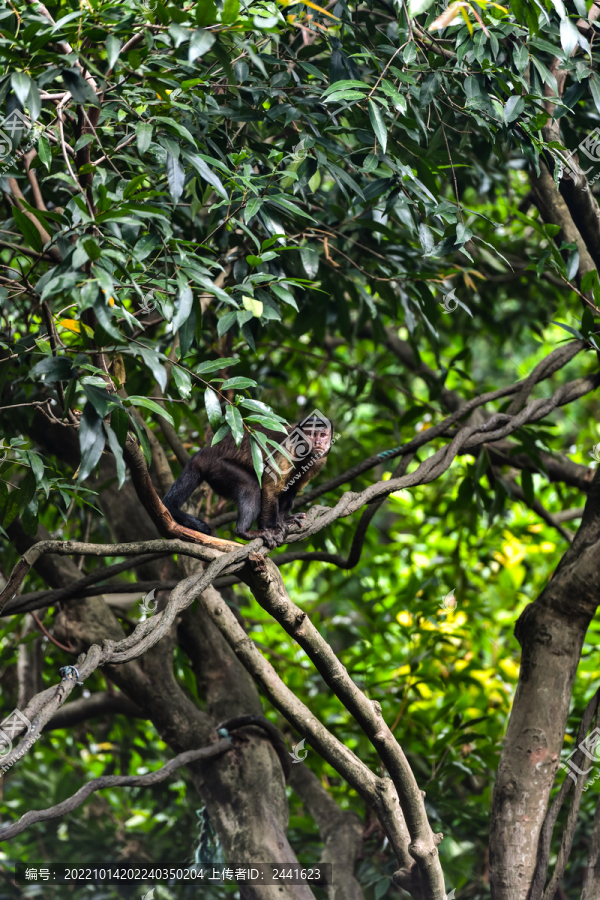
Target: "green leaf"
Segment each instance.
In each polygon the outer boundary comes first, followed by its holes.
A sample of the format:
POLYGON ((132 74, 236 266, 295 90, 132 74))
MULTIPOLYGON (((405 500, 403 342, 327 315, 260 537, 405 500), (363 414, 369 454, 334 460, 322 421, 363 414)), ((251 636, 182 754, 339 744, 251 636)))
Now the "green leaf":
POLYGON ((198 29, 191 34, 189 47, 188 58, 190 64, 210 50, 216 39, 215 35, 211 32, 202 29, 198 29))
POLYGON ((211 170, 203 159, 197 154, 191 153, 182 148, 182 154, 193 166, 201 177, 209 184, 214 187, 218 194, 227 200, 230 198, 218 176, 211 170))
POLYGON ((43 243, 39 231, 29 217, 23 211, 13 207, 12 212, 18 227, 23 236, 30 247, 37 252, 41 253, 43 249, 43 243))
POLYGON ((554 324, 580 340, 584 339, 581 332, 565 324, 552 320, 552 324, 554 324))
POLYGON ((81 459, 77 480, 80 484, 88 477, 99 461, 105 446, 105 438, 102 419, 95 410, 93 404, 88 401, 85 405, 81 419, 79 431, 79 439, 81 459))
POLYGON ((221 20, 223 24, 233 24, 238 18, 240 10, 240 4, 239 0, 224 0, 221 20))
POLYGON ((219 428, 212 439, 211 446, 213 446, 217 444, 227 436, 231 431, 229 424, 225 423, 219 428))
POLYGON ((167 171, 167 175, 170 193, 174 203, 177 203, 183 191, 185 176, 184 170, 180 162, 171 153, 167 152, 166 161, 167 171))
POLYGON ((118 488, 120 489, 125 481, 126 471, 125 463, 123 455, 123 450, 117 436, 111 427, 111 426, 104 422, 104 430, 105 430, 110 448, 114 456, 117 470, 118 488))
POLYGON ((523 97, 516 95, 512 95, 506 103, 503 113, 504 122, 507 124, 517 119, 523 112, 525 107, 525 103, 523 97))
POLYGON ((99 106, 99 100, 88 81, 82 76, 78 70, 64 68, 60 71, 67 89, 72 95, 76 102, 83 105, 89 103, 95 106, 99 106))
POLYGON ((589 307, 585 307, 582 317, 581 324, 581 330, 585 337, 589 337, 590 333, 594 331, 595 325, 594 316, 589 307))
POLYGON ((387 131, 382 111, 371 99, 369 102, 369 117, 374 132, 384 153, 385 153, 387 145, 387 131))
POLYGON ((41 161, 48 171, 50 171, 52 156, 48 139, 43 135, 41 135, 37 144, 38 155, 41 161))
POLYGON ((593 73, 589 80, 590 90, 597 110, 600 112, 600 79, 596 73, 593 73))
POLYGON ((244 435, 244 429, 242 417, 240 412, 235 406, 227 405, 225 414, 227 423, 230 425, 235 444, 239 447, 244 435))
POLYGON ((24 532, 33 538, 36 534, 39 526, 38 509, 38 500, 35 496, 26 507, 23 512, 21 517, 21 521, 24 532))
POLYGON ((578 45, 578 41, 579 33, 573 21, 565 16, 560 23, 560 33, 561 43, 564 53, 569 58, 578 45))
POLYGON ((71 360, 65 356, 59 356, 55 357, 48 357, 42 360, 33 367, 29 374, 35 378, 45 374, 45 381, 50 382, 65 381, 69 380, 77 374, 77 370, 73 366, 71 360))
POLYGON ((137 148, 140 155, 144 154, 148 149, 152 141, 153 127, 151 123, 147 122, 138 122, 135 127, 137 148))
POLYGON ((205 406, 210 425, 213 429, 220 424, 222 417, 222 412, 219 399, 215 392, 209 387, 207 387, 204 394, 204 398, 205 406))
MULTIPOLYGON (((578 271, 579 267, 579 251, 575 249, 570 254, 566 264, 566 276, 569 281, 572 281, 575 277, 578 271)), ((587 308, 586 311, 590 311, 587 308)))
POLYGON ((251 379, 242 376, 238 376, 227 380, 221 385, 221 390, 232 389, 230 388, 243 389, 251 387, 258 387, 257 382, 251 379))
POLYGON ((401 112, 404 114, 407 110, 407 102, 404 96, 398 92, 398 91, 387 79, 383 79, 380 86, 381 90, 390 98, 396 110, 401 112))
POLYGON ((107 390, 95 385, 87 384, 83 384, 83 390, 88 400, 93 406, 99 416, 103 418, 107 415, 109 410, 117 406, 121 406, 121 398, 116 394, 110 394, 107 390))
POLYGON ((242 361, 238 358, 228 357, 202 363, 195 369, 197 374, 205 374, 239 364, 242 361))
POLYGON ((280 422, 265 415, 253 415, 245 417, 245 422, 250 422, 260 424, 267 428, 283 433, 287 433, 287 428, 280 422))
POLYGON ((133 406, 146 408, 147 409, 167 420, 172 425, 174 425, 173 417, 162 407, 152 399, 135 395, 130 395, 127 399, 133 406))
POLYGON ((195 15, 196 24, 201 28, 216 23, 218 16, 218 12, 213 0, 201 0, 203 1, 196 4, 195 15))
POLYGON ((25 106, 30 91, 31 83, 30 77, 24 72, 13 72, 11 76, 11 86, 22 106, 25 106))
POLYGON ((523 470, 521 476, 521 486, 527 503, 530 507, 534 503, 535 497, 533 479, 532 475, 528 470, 523 470))
POLYGON ((130 423, 129 416, 125 409, 121 407, 114 409, 111 413, 111 420, 110 425, 114 432, 121 447, 125 447, 128 432, 130 423))
POLYGON ((188 141, 194 146, 196 146, 196 142, 190 131, 184 126, 176 120, 161 116, 156 116, 154 121, 163 123, 169 130, 174 131, 176 135, 188 141))
POLYGON ((192 385, 191 378, 188 372, 176 365, 172 365, 172 374, 178 391, 181 397, 185 399, 190 399, 192 390, 192 385))
POLYGON ((207 277, 200 274, 194 269, 184 267, 183 271, 197 283, 204 288, 206 292, 210 293, 217 297, 221 301, 237 307, 237 302, 221 288, 217 286, 207 277))
POLYGON ((261 401, 245 398, 240 401, 240 405, 247 409, 249 409, 258 413, 267 415, 271 418, 284 424, 287 424, 287 420, 284 418, 278 415, 266 404, 261 401))
POLYGON ((27 458, 35 477, 36 486, 40 486, 44 480, 44 463, 38 454, 31 451, 27 451, 27 458))
POLYGON ((173 332, 176 332, 188 319, 192 310, 193 294, 189 284, 179 290, 177 309, 172 324, 173 332))
POLYGON ((420 104, 421 108, 425 108, 432 101, 438 90, 441 83, 441 77, 439 73, 435 72, 429 74, 424 80, 421 87, 420 98, 420 104))
POLYGON ((36 479, 32 469, 28 470, 20 484, 17 496, 18 508, 18 512, 21 513, 29 504, 35 495, 36 487, 36 479))
POLYGON ((118 58, 120 51, 122 45, 118 38, 112 34, 107 37, 106 42, 108 66, 109 70, 113 69, 118 58))
POLYGON ((292 293, 280 284, 271 284, 270 287, 272 293, 284 302, 292 306, 297 312, 298 308, 295 298, 292 293))
POLYGON ((254 469, 258 479, 259 485, 262 485, 262 477, 264 469, 264 460, 262 450, 260 445, 252 434, 250 437, 250 444, 254 469))
POLYGON ((340 91, 336 91, 328 96, 324 101, 326 103, 330 102, 335 103, 342 101, 358 101, 364 99, 364 94, 358 91, 346 90, 342 90, 340 91))
POLYGON ((584 293, 593 288, 599 284, 598 273, 596 269, 592 269, 583 276, 581 283, 581 289, 584 293))
POLYGON ((321 97, 324 98, 335 92, 350 90, 358 90, 366 92, 369 92, 370 88, 369 85, 361 81, 355 80, 340 80, 332 84, 322 93, 321 97))
POLYGON ((93 142, 95 139, 93 134, 87 134, 87 133, 80 136, 77 141, 74 148, 76 152, 93 142))
POLYGON ((112 321, 112 308, 106 304, 105 296, 101 295, 94 304, 93 308, 97 318, 104 331, 118 343, 122 343, 123 337, 112 321))
POLYGON ((148 437, 145 428, 140 424, 135 416, 131 416, 131 420, 139 440, 143 455, 147 465, 150 466, 152 462, 152 453, 148 437))

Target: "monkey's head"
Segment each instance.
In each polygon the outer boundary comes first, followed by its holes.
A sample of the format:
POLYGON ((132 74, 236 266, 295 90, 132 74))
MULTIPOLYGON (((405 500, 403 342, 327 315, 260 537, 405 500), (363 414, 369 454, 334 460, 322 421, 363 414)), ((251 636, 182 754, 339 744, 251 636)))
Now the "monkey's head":
POLYGON ((307 438, 311 445, 311 453, 319 457, 322 457, 328 454, 331 447, 331 442, 333 430, 331 421, 325 418, 312 414, 299 423, 299 428, 307 438))

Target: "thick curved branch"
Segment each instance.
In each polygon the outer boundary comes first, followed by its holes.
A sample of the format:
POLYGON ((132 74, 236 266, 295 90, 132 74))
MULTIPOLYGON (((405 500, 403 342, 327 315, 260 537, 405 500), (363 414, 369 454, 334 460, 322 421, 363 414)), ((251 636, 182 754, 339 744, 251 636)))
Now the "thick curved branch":
MULTIPOLYGON (((0 594, 0 613, 9 599, 13 600, 20 585, 33 565, 44 553, 55 553, 59 555, 71 555, 76 554, 96 556, 113 556, 117 555, 132 556, 149 553, 156 556, 178 553, 206 561, 218 558, 222 554, 217 550, 202 545, 197 547, 184 541, 172 541, 154 540, 115 544, 97 544, 74 541, 49 541, 37 541, 21 558, 15 567, 7 584, 0 594)), ((77 592, 74 584, 69 589, 65 589, 64 595, 56 599, 63 599, 77 592)), ((87 579, 82 579, 81 582, 94 583, 87 579)), ((236 550, 242 546, 235 544, 236 550)), ((107 568, 102 578, 106 577, 107 568)), ((221 542, 228 545, 232 542, 221 542)))
MULTIPOLYGON (((525 425, 542 419, 557 408, 573 401, 595 389, 600 383, 600 374, 565 383, 550 398, 531 401, 515 416, 499 412, 484 423, 479 423, 460 429, 449 444, 442 447, 420 465, 413 473, 373 484, 359 494, 349 492, 343 495, 334 508, 313 507, 307 515, 306 524, 289 532, 287 543, 297 542, 316 533, 339 518, 351 515, 365 505, 386 497, 395 491, 434 481, 448 469, 456 457, 462 453, 475 451, 485 444, 498 442, 525 425)), ((167 534, 173 523, 173 537, 183 536, 176 549, 170 544, 166 552, 181 552, 191 556, 197 554, 182 549, 189 538, 200 544, 197 559, 214 559, 216 550, 233 548, 241 552, 249 546, 205 536, 175 524, 154 490, 141 451, 133 441, 128 440, 131 456, 137 467, 134 483, 149 515, 167 534)), ((91 553, 97 555, 151 551, 162 549, 162 542, 156 541, 117 545, 128 549, 117 551, 115 545, 88 545, 70 542, 41 542, 33 546, 21 559, 13 571, 7 585, 0 595, 0 613, 7 601, 12 598, 32 564, 28 557, 33 553, 33 562, 44 552, 68 553, 72 552, 91 553), (70 550, 66 547, 83 547, 83 550, 70 550)), ((575 341, 560 348, 544 360, 536 369, 546 371, 545 377, 570 359, 585 346, 584 341, 575 341)), ((508 388, 475 399, 442 423, 427 430, 426 434, 446 431, 449 420, 468 411, 471 404, 479 406, 485 397, 504 395, 508 388)), ((376 459, 413 453, 426 439, 419 435, 406 445, 378 455, 376 459)))
POLYGON ((442 836, 432 834, 424 804, 424 795, 419 788, 411 768, 402 750, 382 716, 380 705, 368 699, 354 683, 332 649, 313 625, 306 613, 294 604, 287 594, 279 571, 272 561, 258 554, 252 554, 242 572, 242 578, 247 583, 258 602, 304 650, 326 683, 360 725, 378 753, 395 786, 411 839, 409 851, 419 867, 425 896, 445 898, 444 883, 437 848, 442 836))
POLYGON ((96 791, 111 787, 144 787, 162 782, 181 766, 200 762, 226 753, 233 749, 231 742, 225 738, 205 748, 183 752, 175 757, 158 770, 142 776, 103 776, 96 778, 82 786, 76 793, 63 802, 44 810, 31 810, 26 813, 14 824, 0 829, 0 841, 8 840, 23 832, 28 827, 34 824, 63 816, 81 806, 90 795, 96 791))
MULTIPOLYGON (((273 667, 263 656, 237 620, 232 611, 216 592, 205 591, 200 598, 203 609, 225 638, 240 661, 261 687, 270 701, 300 734, 304 736, 319 753, 374 809, 390 842, 401 869, 399 876, 407 890, 411 890, 412 874, 417 867, 408 850, 410 840, 396 791, 391 779, 378 777, 347 747, 330 732, 281 680, 273 667)), ((443 900, 444 893, 432 895, 433 900, 443 900)), ((415 891, 413 895, 416 900, 421 896, 415 891)))
POLYGON ((225 551, 240 548, 242 544, 205 535, 177 524, 157 494, 152 483, 141 449, 132 437, 128 436, 124 450, 124 457, 129 467, 132 480, 139 499, 142 504, 162 535, 168 538, 177 538, 210 548, 225 551))
MULTIPOLYGON (((369 504, 363 512, 353 537, 351 548, 347 559, 338 554, 331 554, 324 551, 304 551, 284 553, 277 556, 273 561, 278 566, 297 560, 306 561, 318 561, 327 562, 346 570, 354 568, 360 560, 369 524, 388 497, 384 497, 381 501, 369 504)), ((392 479, 404 474, 414 455, 406 455, 400 462, 392 474, 392 479)))
POLYGON ((595 900, 600 894, 600 802, 598 802, 596 807, 592 832, 590 843, 586 878, 581 896, 581 900, 595 900))
POLYGON ((48 723, 43 727, 43 732, 71 727, 81 722, 89 719, 103 716, 107 714, 122 714, 132 718, 146 718, 141 709, 125 695, 121 693, 110 694, 106 692, 96 692, 89 697, 76 700, 62 706, 48 723))
POLYGON ((563 243, 576 243, 579 254, 578 283, 579 285, 583 276, 595 267, 594 262, 579 231, 574 222, 568 207, 563 197, 557 188, 553 178, 543 160, 540 160, 540 173, 539 177, 534 171, 530 171, 530 180, 533 200, 545 223, 558 225, 561 229, 555 237, 555 243, 560 247, 563 243))
POLYGON ((590 467, 575 463, 568 459, 559 459, 544 452, 540 452, 539 457, 542 466, 538 465, 532 457, 524 453, 513 455, 514 445, 508 441, 498 441, 493 444, 484 445, 492 464, 496 466, 507 465, 515 468, 545 475, 551 483, 559 482, 578 489, 584 494, 588 493, 595 471, 590 467))
POLYGON ((218 733, 222 728, 230 732, 242 728, 251 726, 260 728, 268 735, 281 763, 286 780, 288 780, 291 772, 291 765, 287 749, 284 738, 277 726, 264 716, 251 714, 252 715, 242 715, 223 721, 215 727, 218 733))
POLYGON ((476 409, 486 404, 520 392, 525 382, 531 387, 549 377, 568 363, 580 352, 588 346, 585 341, 572 341, 557 348, 538 364, 527 379, 497 390, 485 393, 454 409, 453 413, 435 426, 421 432, 407 444, 373 455, 345 472, 303 495, 300 501, 303 505, 312 502, 324 493, 349 481, 385 460, 392 459, 400 455, 414 452, 435 438, 443 435, 476 409))
MULTIPOLYGON (((556 391, 551 398, 532 401, 517 415, 511 416, 505 413, 496 414, 484 423, 471 425, 458 431, 450 444, 444 446, 421 464, 413 473, 387 481, 381 481, 372 485, 359 494, 347 492, 332 509, 314 507, 308 512, 304 527, 289 532, 287 538, 288 543, 299 541, 317 532, 339 518, 347 516, 359 510, 364 505, 398 490, 432 482, 442 475, 450 466, 455 457, 462 453, 474 451, 488 442, 494 443, 513 433, 524 425, 541 420, 555 409, 583 396, 596 388, 600 383, 600 375, 593 375, 565 384, 556 391)), ((414 450, 414 440, 397 450, 398 454, 414 450)))
MULTIPOLYGON (((106 639, 101 648, 95 644, 77 658, 77 672, 72 667, 62 670, 63 677, 59 685, 48 689, 33 698, 23 714, 33 724, 23 739, 3 760, 4 766, 10 765, 33 746, 41 730, 68 698, 76 683, 82 683, 101 665, 127 662, 141 656, 168 634, 179 613, 186 608, 224 571, 236 571, 249 553, 262 547, 262 541, 254 541, 231 554, 219 554, 204 570, 181 581, 173 591, 164 610, 140 623, 130 635, 119 641, 106 639)), ((98 545, 84 544, 79 547, 77 542, 63 542, 46 541, 34 544, 21 560, 33 554, 37 560, 43 553, 33 553, 40 544, 48 552, 69 553, 65 548, 69 544, 72 552, 81 552, 81 548, 90 553, 94 553, 96 548, 100 548, 98 555, 120 554, 119 547, 125 552, 130 545, 98 545)), ((162 543, 150 541, 134 544, 136 554, 149 545, 162 543)), ((206 553, 206 549, 194 548, 198 554, 206 553)), ((189 545, 183 544, 179 552, 190 549, 189 545)))
MULTIPOLYGON (((600 209, 597 201, 589 186, 586 176, 579 165, 577 153, 573 153, 569 160, 569 166, 563 173, 559 183, 559 190, 567 206, 573 222, 583 239, 596 268, 600 268, 600 209)), ((562 145, 559 120, 550 118, 542 129, 544 140, 548 143, 555 141, 562 145)), ((560 98, 563 92, 567 73, 564 69, 560 70, 561 60, 556 56, 551 65, 551 70, 557 78, 558 94, 560 98)), ((555 105, 549 99, 546 103, 546 108, 552 117, 555 105)), ((546 96, 551 97, 551 89, 546 84, 545 89, 546 96)))
MULTIPOLYGON (((68 587, 54 590, 39 590, 10 600, 7 604, 2 615, 6 615, 29 611, 29 603, 40 601, 39 606, 33 605, 33 609, 41 608, 73 597, 94 596, 95 594, 84 593, 87 588, 116 575, 161 558, 171 549, 162 542, 158 542, 161 548, 161 552, 135 557, 122 563, 118 563, 93 572, 89 575, 76 581, 68 587), (51 597, 50 603, 45 601, 51 597)), ((126 589, 124 585, 119 584, 119 590, 126 589)), ((102 593, 103 589, 99 588, 97 593, 102 593)))

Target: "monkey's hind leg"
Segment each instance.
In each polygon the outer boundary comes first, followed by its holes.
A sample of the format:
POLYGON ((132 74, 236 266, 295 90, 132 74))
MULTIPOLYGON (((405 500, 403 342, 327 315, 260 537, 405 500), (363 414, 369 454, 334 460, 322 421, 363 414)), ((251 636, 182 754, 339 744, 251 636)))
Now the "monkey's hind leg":
POLYGON ((236 498, 238 509, 238 517, 235 531, 235 535, 251 541, 259 536, 270 550, 278 546, 286 535, 279 528, 260 528, 260 518, 262 499, 262 492, 257 480, 253 475, 242 470, 237 476, 239 485, 236 498), (253 521, 259 517, 259 530, 250 530, 253 521))
POLYGON ((177 523, 183 526, 207 535, 213 534, 210 526, 202 520, 194 516, 181 511, 180 506, 187 501, 194 491, 204 479, 200 464, 200 455, 203 451, 199 451, 185 466, 180 476, 171 487, 163 499, 163 503, 177 523))

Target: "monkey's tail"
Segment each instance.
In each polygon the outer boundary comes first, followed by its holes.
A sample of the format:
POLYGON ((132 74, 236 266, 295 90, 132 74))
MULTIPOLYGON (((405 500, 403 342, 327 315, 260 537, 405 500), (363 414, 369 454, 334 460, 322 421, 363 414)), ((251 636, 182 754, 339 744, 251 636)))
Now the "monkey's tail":
POLYGON ((196 517, 183 512, 179 509, 187 500, 204 479, 199 458, 202 452, 200 449, 185 466, 180 476, 171 487, 163 499, 163 503, 178 524, 204 534, 211 534, 211 529, 207 523, 196 517))

